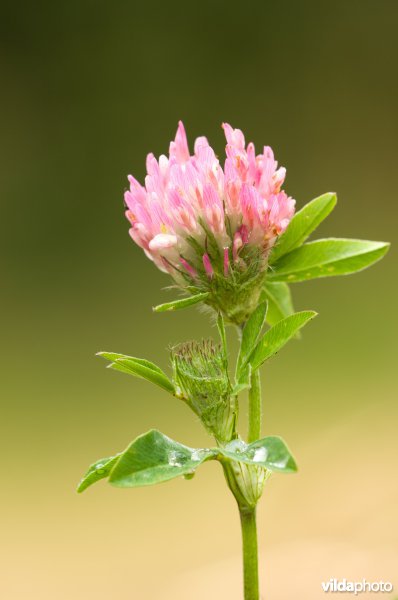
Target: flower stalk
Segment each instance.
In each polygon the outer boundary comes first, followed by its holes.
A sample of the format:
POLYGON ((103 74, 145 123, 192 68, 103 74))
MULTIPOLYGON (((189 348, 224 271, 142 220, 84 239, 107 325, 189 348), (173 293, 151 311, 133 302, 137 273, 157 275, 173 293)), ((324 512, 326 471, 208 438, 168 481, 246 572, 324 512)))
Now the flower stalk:
POLYGON ((248 430, 248 441, 249 443, 253 442, 261 437, 262 419, 262 407, 261 386, 261 382, 259 370, 255 370, 251 376, 251 386, 249 392, 248 430))
POLYGON ((240 509, 240 517, 242 536, 243 564, 244 586, 244 600, 259 600, 258 552, 257 530, 256 517, 256 508, 246 510, 240 509))

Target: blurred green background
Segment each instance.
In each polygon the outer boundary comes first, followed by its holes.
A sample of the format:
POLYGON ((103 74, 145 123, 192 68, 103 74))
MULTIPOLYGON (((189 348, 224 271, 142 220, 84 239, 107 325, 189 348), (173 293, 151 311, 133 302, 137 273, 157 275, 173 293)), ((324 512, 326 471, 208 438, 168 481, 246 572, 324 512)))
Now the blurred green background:
MULTIPOLYGON (((88 0, 57 2, 1 2, 1 158, 2 400, 1 439, 3 463, 0 594, 6 600, 60 600, 240 598, 240 536, 237 512, 217 464, 205 465, 192 481, 175 481, 158 487, 125 492, 100 483, 79 497, 73 490, 90 462, 120 450, 138 434, 154 426, 190 446, 211 443, 187 408, 148 384, 105 369, 95 351, 110 350, 148 357, 168 369, 168 344, 215 333, 205 316, 192 309, 178 314, 153 315, 150 306, 173 297, 163 289, 169 282, 130 240, 121 202, 128 172, 143 180, 146 152, 164 153, 181 117, 191 138, 205 134, 221 158, 223 154, 222 120, 243 129, 247 140, 270 145, 288 172, 286 188, 300 206, 325 191, 337 191, 340 203, 320 229, 320 235, 398 241, 395 180, 398 130, 397 105, 398 3, 387 0, 292 1, 168 3, 88 0)), ((316 309, 320 316, 264 370, 265 432, 284 435, 299 461, 299 475, 272 478, 259 510, 262 584, 270 600, 322 598, 321 582, 333 577, 397 581, 397 423, 396 310, 397 303, 396 248, 394 244, 386 259, 368 271, 346 278, 322 280, 293 286, 296 309, 316 309)))

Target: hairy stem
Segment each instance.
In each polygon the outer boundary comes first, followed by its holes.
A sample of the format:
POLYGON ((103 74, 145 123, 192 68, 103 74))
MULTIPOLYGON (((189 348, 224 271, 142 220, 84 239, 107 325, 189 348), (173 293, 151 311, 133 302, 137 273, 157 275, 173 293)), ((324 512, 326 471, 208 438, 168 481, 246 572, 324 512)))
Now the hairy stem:
POLYGON ((261 394, 261 383, 259 371, 258 369, 251 374, 251 385, 249 393, 249 405, 248 428, 248 442, 251 443, 257 440, 261 437, 262 405, 261 394))
POLYGON ((244 600, 259 600, 258 556, 257 530, 256 523, 256 508, 246 510, 240 509, 240 515, 242 534, 243 555, 244 577, 244 600))

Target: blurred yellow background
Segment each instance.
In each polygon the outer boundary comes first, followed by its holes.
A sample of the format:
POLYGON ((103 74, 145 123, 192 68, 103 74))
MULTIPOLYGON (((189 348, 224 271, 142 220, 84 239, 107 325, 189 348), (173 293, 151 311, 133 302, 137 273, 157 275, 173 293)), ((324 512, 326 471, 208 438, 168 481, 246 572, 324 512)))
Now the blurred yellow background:
POLYGON ((154 488, 119 491, 102 482, 78 497, 75 484, 92 461, 123 449, 136 435, 153 427, 190 446, 211 443, 189 409, 148 384, 106 369, 94 352, 108 350, 148 357, 168 369, 168 344, 215 333, 205 316, 192 309, 176 314, 153 315, 150 306, 173 297, 161 289, 170 283, 130 240, 121 202, 128 172, 143 180, 146 152, 164 153, 181 117, 191 139, 206 134, 221 158, 223 154, 222 120, 242 129, 256 145, 269 144, 288 171, 286 188, 300 206, 325 191, 337 191, 340 203, 319 231, 319 235, 393 241, 386 259, 368 271, 348 278, 321 280, 293 286, 296 309, 316 309, 320 316, 264 370, 265 433, 284 435, 299 462, 299 475, 272 477, 259 509, 262 588, 267 600, 315 600, 323 597, 320 583, 332 577, 392 581, 398 594, 397 454, 396 269, 397 215, 396 171, 398 126, 397 110, 398 4, 388 0, 245 2, 155 3, 87 1, 41 2, 2 3, 0 73, 1 90, 1 170, 2 388, 1 597, 5 600, 93 600, 241 598, 240 536, 237 512, 217 464, 205 464, 192 481, 177 480, 154 488))

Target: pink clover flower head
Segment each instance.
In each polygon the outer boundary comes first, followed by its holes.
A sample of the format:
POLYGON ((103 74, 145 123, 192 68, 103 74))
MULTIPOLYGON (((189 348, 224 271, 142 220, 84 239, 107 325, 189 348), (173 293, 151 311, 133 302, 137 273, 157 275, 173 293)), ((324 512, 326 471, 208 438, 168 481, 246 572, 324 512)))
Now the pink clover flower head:
POLYGON ((243 322, 256 305, 268 263, 268 254, 279 236, 285 231, 294 213, 296 202, 281 189, 287 172, 275 161, 272 148, 265 146, 262 154, 256 155, 253 143, 246 144, 242 131, 223 123, 226 140, 226 157, 223 167, 205 137, 197 138, 191 156, 183 123, 179 122, 175 140, 170 143, 169 156, 161 155, 158 161, 152 153, 147 156, 145 185, 141 185, 134 177, 129 176, 130 189, 125 192, 126 216, 131 225, 130 235, 160 270, 170 273, 179 286, 193 290, 210 292, 208 304, 224 312, 232 322, 243 322))

